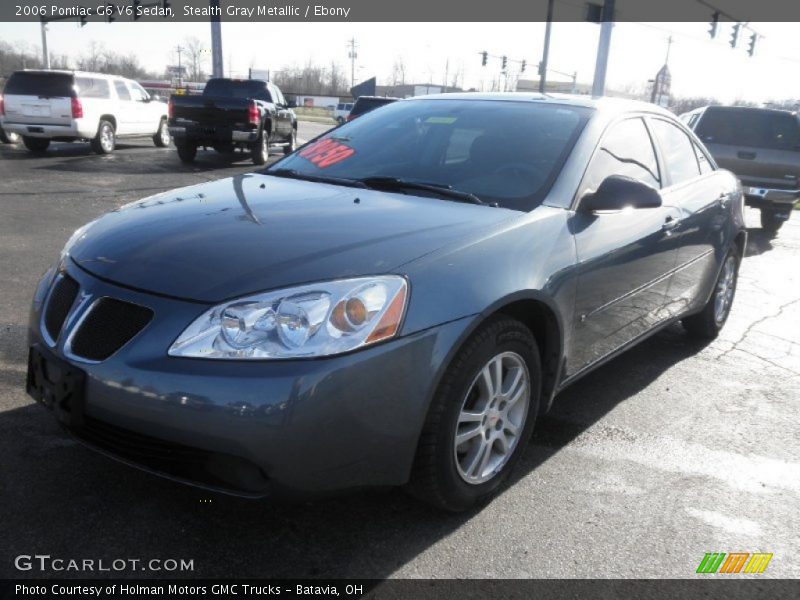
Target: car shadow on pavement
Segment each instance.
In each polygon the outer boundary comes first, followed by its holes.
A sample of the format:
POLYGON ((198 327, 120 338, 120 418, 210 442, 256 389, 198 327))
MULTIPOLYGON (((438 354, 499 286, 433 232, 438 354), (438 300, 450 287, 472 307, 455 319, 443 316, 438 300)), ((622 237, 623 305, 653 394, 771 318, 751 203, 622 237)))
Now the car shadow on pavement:
MULTIPOLYGON (((0 500, 7 514, 0 557, 0 577, 54 577, 54 572, 19 572, 14 569, 15 555, 42 553, 64 558, 170 558, 194 560, 192 572, 168 573, 172 577, 352 577, 385 578, 472 519, 483 509, 456 515, 437 512, 396 490, 363 492, 293 504, 238 499, 173 483, 122 465, 87 450, 62 433, 49 413, 33 404, 0 413, 0 500)), ((635 352, 627 352, 564 391, 556 400, 553 410, 538 423, 533 439, 513 475, 511 485, 525 477, 620 404, 648 386, 668 368, 702 349, 675 325, 642 343, 635 352)), ((57 576, 119 576, 156 577, 165 573, 137 572, 100 574, 64 572, 57 576)), ((0 385, 22 384, 22 372, 4 375, 0 385)))
POLYGON ((761 228, 747 228, 747 243, 745 251, 745 257, 761 255, 773 249, 772 241, 775 237, 775 233, 770 233, 761 228))

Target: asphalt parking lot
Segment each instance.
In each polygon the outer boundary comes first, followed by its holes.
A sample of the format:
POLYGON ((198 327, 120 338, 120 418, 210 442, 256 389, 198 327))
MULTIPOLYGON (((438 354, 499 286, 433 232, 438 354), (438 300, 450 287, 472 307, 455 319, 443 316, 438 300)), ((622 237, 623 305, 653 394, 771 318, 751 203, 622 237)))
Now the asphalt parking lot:
MULTIPOLYGON (((195 490, 125 467, 85 449, 61 433, 53 418, 24 394, 27 312, 36 280, 51 263, 73 230, 105 211, 159 191, 254 170, 249 162, 202 152, 194 166, 180 164, 173 148, 157 149, 147 140, 122 143, 114 155, 98 157, 85 145, 53 145, 46 157, 32 157, 20 146, 0 146, 0 507, 0 577, 48 577, 54 572, 16 571, 13 558, 21 554, 46 554, 69 559, 170 558, 194 560, 194 572, 169 574, 193 577, 692 577, 705 552, 769 552, 775 555, 762 577, 800 577, 800 231, 800 210, 772 240, 757 228, 759 214, 749 209, 750 238, 731 317, 718 341, 705 345, 690 341, 676 324, 576 383, 559 397, 552 412, 541 421, 508 489, 482 510, 462 515, 438 514, 394 489, 291 505, 242 500, 195 490)), ((308 141, 326 127, 302 122, 299 137, 308 141)), ((164 573, 122 573, 113 575, 159 576, 164 573)))

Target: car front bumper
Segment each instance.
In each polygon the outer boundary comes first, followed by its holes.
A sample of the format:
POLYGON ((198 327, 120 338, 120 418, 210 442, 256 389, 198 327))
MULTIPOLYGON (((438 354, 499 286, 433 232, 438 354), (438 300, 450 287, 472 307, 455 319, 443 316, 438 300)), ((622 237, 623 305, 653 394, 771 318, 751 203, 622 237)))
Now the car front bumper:
POLYGON ((85 373, 80 419, 64 419, 65 427, 82 442, 119 460, 174 479, 233 494, 256 497, 284 493, 321 493, 358 487, 401 485, 407 481, 431 396, 451 352, 468 329, 471 319, 465 318, 350 354, 320 359, 273 361, 231 361, 169 357, 166 352, 173 341, 208 306, 138 292, 98 280, 72 264, 66 271, 80 286, 80 292, 57 340, 50 344, 41 325, 52 273, 46 275, 36 292, 29 324, 30 344, 68 367, 85 373), (152 308, 154 318, 139 334, 105 361, 92 363, 77 359, 63 348, 72 323, 80 323, 80 311, 100 297, 109 297, 152 308))

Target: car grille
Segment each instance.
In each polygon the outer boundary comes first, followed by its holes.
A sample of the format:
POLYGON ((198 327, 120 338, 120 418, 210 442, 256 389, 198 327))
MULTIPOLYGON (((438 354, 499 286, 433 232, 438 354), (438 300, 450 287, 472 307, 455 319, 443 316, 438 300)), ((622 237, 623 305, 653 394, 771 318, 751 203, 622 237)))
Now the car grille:
POLYGON ((73 279, 67 275, 62 275, 56 282, 52 290, 48 300, 44 317, 44 325, 47 332, 53 341, 57 339, 69 312, 77 296, 79 289, 78 283, 73 279))
POLYGON ((107 359, 135 336, 149 323, 153 316, 152 310, 138 305, 111 298, 104 297, 96 301, 79 324, 70 341, 70 353, 78 357, 98 361, 107 359))
POLYGON ((262 496, 266 493, 269 481, 261 469, 252 462, 241 457, 200 449, 167 441, 128 430, 85 415, 83 425, 70 431, 78 438, 88 444, 126 461, 188 482, 215 488, 230 493, 245 495, 262 496))

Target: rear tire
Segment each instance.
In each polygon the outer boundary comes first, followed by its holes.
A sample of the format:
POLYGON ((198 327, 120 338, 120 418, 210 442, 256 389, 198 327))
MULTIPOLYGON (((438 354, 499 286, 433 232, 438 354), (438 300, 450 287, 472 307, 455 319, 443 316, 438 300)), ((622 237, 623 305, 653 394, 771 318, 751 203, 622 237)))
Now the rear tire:
POLYGON ((261 136, 251 147, 252 160, 255 165, 265 165, 269 156, 268 132, 264 131, 261 136))
POLYGON ((15 144, 19 142, 20 136, 15 133, 9 133, 5 132, 1 127, 0 129, 0 143, 9 144, 15 144))
POLYGON ((158 131, 153 135, 153 140, 156 147, 168 147, 171 141, 171 136, 166 119, 162 119, 159 124, 158 131))
POLYGON ((438 508, 450 511, 463 511, 487 499, 497 492, 526 448, 538 413, 542 377, 538 347, 533 334, 520 321, 504 316, 497 316, 484 323, 460 349, 445 373, 433 399, 421 434, 410 481, 407 488, 412 495, 438 508))
POLYGON ((176 147, 179 158, 183 163, 193 163, 195 159, 197 152, 197 147, 193 144, 188 143, 184 142, 178 143, 176 141, 176 147))
POLYGON ((736 252, 731 250, 726 256, 715 284, 713 293, 701 312, 682 319, 683 326, 691 336, 702 339, 711 340, 716 338, 727 320, 735 294, 738 278, 739 258, 736 252))
POLYGON ((35 138, 27 136, 23 136, 23 143, 28 150, 33 153, 42 153, 46 151, 50 144, 50 140, 42 138, 35 138))
POLYGON ((96 136, 92 139, 91 144, 92 150, 98 154, 109 154, 114 151, 116 143, 116 139, 114 127, 110 122, 101 120, 99 124, 96 136))
POLYGON ((293 128, 290 136, 289 141, 283 148, 284 155, 288 155, 295 151, 297 146, 297 134, 296 129, 293 128))
POLYGON ((772 234, 777 232, 783 224, 783 220, 776 217, 776 212, 768 209, 761 209, 760 213, 760 217, 762 229, 772 234))

